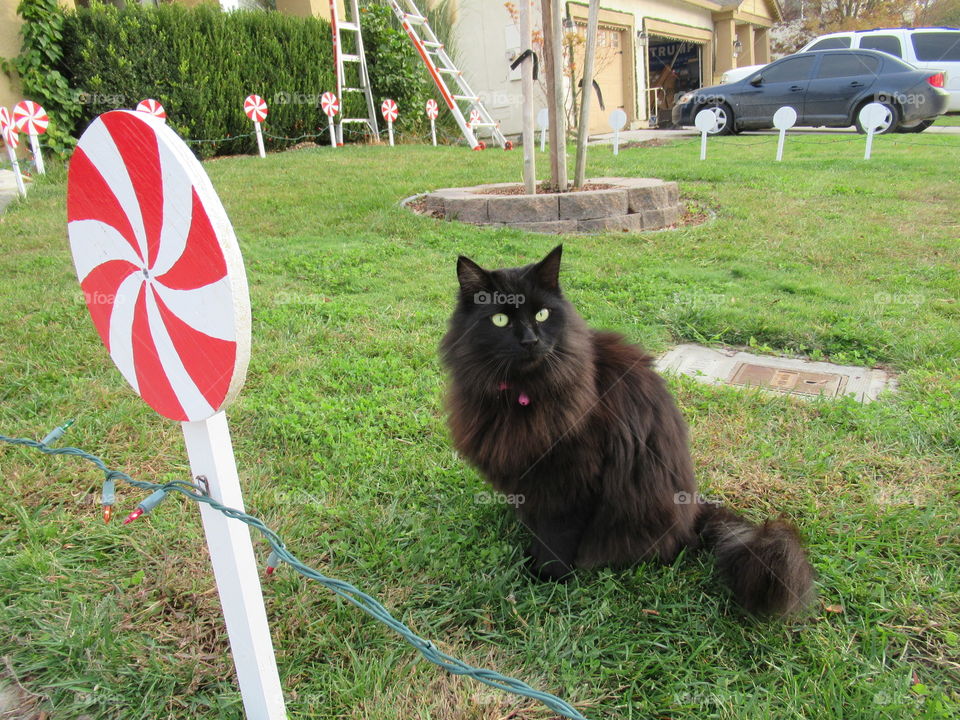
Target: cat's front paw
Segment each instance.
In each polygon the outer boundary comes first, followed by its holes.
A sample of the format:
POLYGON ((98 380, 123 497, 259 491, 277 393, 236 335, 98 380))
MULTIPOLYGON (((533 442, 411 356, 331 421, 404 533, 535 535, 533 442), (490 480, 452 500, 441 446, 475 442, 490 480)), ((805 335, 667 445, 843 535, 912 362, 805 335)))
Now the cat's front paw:
POLYGON ((540 559, 531 554, 528 554, 526 565, 527 571, 535 578, 540 581, 567 582, 573 578, 573 566, 563 562, 555 557, 540 559))

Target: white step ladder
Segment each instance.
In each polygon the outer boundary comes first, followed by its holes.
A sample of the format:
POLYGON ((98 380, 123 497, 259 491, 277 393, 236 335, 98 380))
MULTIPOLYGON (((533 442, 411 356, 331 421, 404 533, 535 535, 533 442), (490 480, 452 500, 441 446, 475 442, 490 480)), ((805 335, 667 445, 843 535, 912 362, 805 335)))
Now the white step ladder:
POLYGON ((487 146, 478 140, 476 130, 483 127, 489 130, 491 140, 505 149, 513 149, 500 130, 499 123, 493 120, 475 92, 471 89, 460 70, 456 67, 429 25, 427 18, 416 6, 413 0, 403 0, 403 6, 396 0, 390 0, 391 6, 414 45, 468 143, 474 149, 482 149, 487 146), (466 118, 475 109, 479 114, 479 120, 471 124, 466 118), (453 79, 457 91, 451 92, 445 77, 453 79), (422 28, 422 36, 415 28, 422 28))
POLYGON ((336 95, 341 104, 341 110, 336 126, 336 141, 338 145, 343 145, 343 124, 365 124, 373 137, 379 138, 379 131, 375 107, 372 95, 362 39, 359 16, 358 0, 344 0, 344 10, 349 19, 340 20, 337 14, 338 0, 330 0, 331 26, 333 37, 333 50, 336 80, 336 95), (364 93, 367 110, 367 117, 346 117, 347 102, 345 97, 346 93, 364 93), (354 33, 355 40, 354 53, 343 52, 341 31, 354 33), (356 64, 356 79, 353 86, 349 84, 345 74, 345 63, 356 64))

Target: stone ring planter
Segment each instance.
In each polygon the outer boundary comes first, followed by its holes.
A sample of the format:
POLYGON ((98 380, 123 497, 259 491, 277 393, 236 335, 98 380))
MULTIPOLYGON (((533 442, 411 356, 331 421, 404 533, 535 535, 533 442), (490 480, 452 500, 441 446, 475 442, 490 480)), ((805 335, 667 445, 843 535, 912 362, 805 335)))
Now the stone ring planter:
POLYGON ((587 185, 601 188, 562 193, 508 194, 519 187, 516 183, 504 183, 461 188, 446 188, 427 193, 424 200, 424 211, 437 217, 480 225, 508 226, 533 232, 552 233, 585 233, 607 231, 634 232, 659 229, 677 224, 684 215, 685 208, 679 199, 677 183, 651 178, 629 178, 601 177, 588 180, 587 185))

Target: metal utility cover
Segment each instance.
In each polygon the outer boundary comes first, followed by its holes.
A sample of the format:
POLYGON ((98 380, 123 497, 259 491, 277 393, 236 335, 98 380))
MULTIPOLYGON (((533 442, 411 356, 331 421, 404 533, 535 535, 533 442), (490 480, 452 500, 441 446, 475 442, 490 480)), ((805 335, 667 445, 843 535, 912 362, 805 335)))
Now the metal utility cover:
POLYGON ((729 383, 750 386, 759 386, 778 391, 806 395, 822 395, 826 397, 837 397, 846 386, 847 377, 839 374, 795 370, 741 362, 735 366, 729 377, 729 383))
POLYGON ((736 387, 759 387, 765 390, 789 394, 793 397, 811 399, 818 398, 851 397, 860 402, 871 402, 877 399, 884 389, 896 390, 896 378, 885 371, 878 369, 839 365, 822 361, 754 354, 733 348, 712 348, 689 344, 680 344, 665 354, 656 362, 659 372, 682 374, 704 383, 730 385, 736 387))

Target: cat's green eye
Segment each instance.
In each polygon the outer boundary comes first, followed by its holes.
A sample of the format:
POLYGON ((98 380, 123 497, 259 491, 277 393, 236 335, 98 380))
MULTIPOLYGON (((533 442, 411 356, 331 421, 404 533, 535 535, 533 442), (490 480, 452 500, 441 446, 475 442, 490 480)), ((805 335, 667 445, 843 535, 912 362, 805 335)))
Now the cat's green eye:
POLYGON ((505 327, 509 323, 509 319, 507 315, 503 313, 497 313, 492 316, 491 320, 495 326, 500 327, 505 327))
POLYGON ((548 319, 549 315, 549 309, 543 308, 536 313, 535 318, 537 322, 544 322, 548 319))

